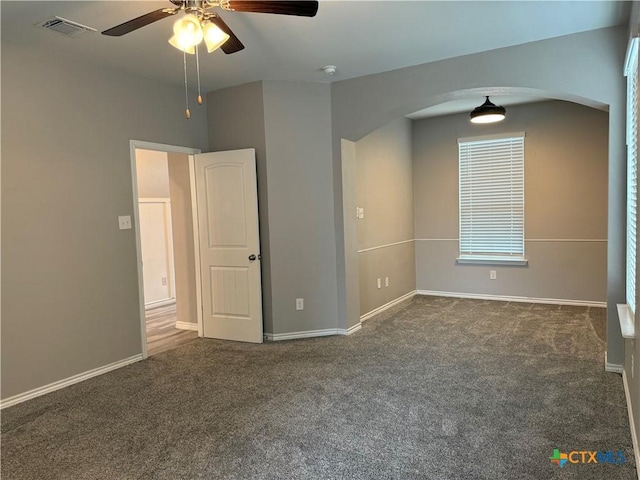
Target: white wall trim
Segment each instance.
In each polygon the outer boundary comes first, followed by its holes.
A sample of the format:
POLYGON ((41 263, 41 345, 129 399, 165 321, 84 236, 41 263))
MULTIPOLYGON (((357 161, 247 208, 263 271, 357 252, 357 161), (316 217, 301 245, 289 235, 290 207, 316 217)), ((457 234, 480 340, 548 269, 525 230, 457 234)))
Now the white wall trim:
POLYGON ((336 329, 328 329, 314 330, 295 332, 279 334, 265 333, 264 336, 265 340, 271 341, 292 340, 297 339, 318 337, 336 335, 340 334, 339 329, 335 328, 336 329))
MULTIPOLYGON (((622 375, 625 395, 629 419, 633 447, 635 459, 636 466, 640 465, 640 447, 635 426, 634 417, 634 413, 632 408, 632 404, 631 397, 629 389, 629 384, 627 378, 626 371, 623 371, 622 375)), ((637 469, 638 480, 640 480, 640 469, 637 469)))
POLYGON ((460 240, 457 238, 416 238, 415 241, 454 241, 458 242, 460 240))
POLYGON ((627 304, 617 304, 617 309, 618 315, 622 336, 623 338, 627 338, 631 339, 635 338, 635 334, 634 315, 633 313, 627 304))
MULTIPOLYGON (((605 243, 608 242, 608 239, 595 239, 581 238, 577 239, 559 238, 525 238, 524 241, 527 242, 541 242, 556 243, 569 242, 580 243, 584 242, 588 243, 599 242, 605 243)), ((415 241, 459 241, 459 238, 416 238, 415 241)))
POLYGON ((195 155, 189 155, 189 171, 190 183, 191 201, 192 221, 193 229, 195 272, 196 298, 197 329, 199 337, 203 337, 202 284, 201 279, 201 270, 199 232, 198 209, 197 202, 195 160, 195 155))
POLYGON ((416 240, 414 239, 408 239, 410 240, 406 240, 387 244, 368 248, 360 250, 359 249, 357 253, 362 253, 375 250, 389 247, 403 244, 413 242, 416 240))
POLYGON ((338 329, 341 335, 350 335, 362 329, 362 324, 363 323, 359 322, 358 323, 352 326, 345 330, 343 329, 338 329))
POLYGON ((331 329, 311 330, 307 331, 293 332, 280 334, 264 333, 264 339, 268 341, 278 341, 327 336, 338 335, 349 335, 357 331, 362 328, 361 322, 347 329, 341 329, 337 328, 331 329))
POLYGON ((162 300, 155 302, 145 304, 145 310, 153 310, 153 309, 171 305, 176 303, 176 299, 175 298, 171 298, 169 299, 162 300))
POLYGON ((605 370, 606 372, 615 373, 623 373, 623 367, 622 365, 609 363, 605 361, 605 370))
POLYGON ((525 239, 525 243, 528 242, 546 242, 553 243, 572 242, 579 243, 583 242, 588 243, 607 243, 608 239, 586 239, 580 238, 582 239, 549 239, 542 238, 538 239, 525 239))
POLYGON ((0 402, 0 410, 23 402, 52 392, 86 380, 139 361, 144 359, 141 353, 101 367, 100 367, 72 376, 67 378, 5 399, 0 402))
POLYGON ((398 304, 415 296, 418 292, 414 290, 383 305, 365 314, 360 317, 361 323, 384 311, 398 304))
POLYGON ((177 321, 176 322, 176 327, 177 329, 194 331, 198 331, 198 324, 189 322, 177 321))
POLYGON ((614 373, 618 373, 622 374, 624 370, 623 365, 619 364, 617 364, 609 363, 607 357, 607 353, 605 350, 605 371, 608 372, 614 373))
POLYGON ((455 292, 434 291, 426 290, 417 290, 417 294, 422 295, 445 297, 450 297, 468 299, 491 300, 512 302, 535 303, 558 305, 579 306, 606 308, 606 302, 579 300, 544 298, 527 297, 494 295, 488 294, 478 294, 455 292))

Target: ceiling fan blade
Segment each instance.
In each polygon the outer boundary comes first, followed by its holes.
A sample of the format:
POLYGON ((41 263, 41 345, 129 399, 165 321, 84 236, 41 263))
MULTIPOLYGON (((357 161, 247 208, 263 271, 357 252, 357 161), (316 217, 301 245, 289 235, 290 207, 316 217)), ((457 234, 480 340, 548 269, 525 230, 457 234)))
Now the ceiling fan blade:
POLYGON ((261 0, 228 0, 221 2, 220 6, 226 10, 242 12, 270 13, 274 14, 289 15, 312 17, 316 15, 318 8, 318 1, 310 1, 304 0, 300 1, 290 0, 279 1, 261 0))
POLYGON ((121 36, 162 19, 176 14, 181 9, 177 8, 178 9, 162 9, 151 12, 106 30, 102 32, 103 35, 112 36, 121 36))
POLYGON ((215 15, 210 17, 210 21, 220 28, 223 32, 227 33, 231 37, 220 47, 225 54, 230 54, 235 53, 244 49, 244 46, 228 26, 219 16, 215 15))

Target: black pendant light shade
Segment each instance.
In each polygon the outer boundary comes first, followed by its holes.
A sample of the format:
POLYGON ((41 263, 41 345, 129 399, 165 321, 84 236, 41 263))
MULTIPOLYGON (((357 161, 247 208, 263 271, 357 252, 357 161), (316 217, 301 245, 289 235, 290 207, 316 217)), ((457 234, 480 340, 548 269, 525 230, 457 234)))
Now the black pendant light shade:
POLYGON ((486 101, 481 105, 475 108, 470 114, 471 123, 494 123, 503 120, 506 115, 506 110, 504 107, 495 105, 489 100, 489 96, 486 96, 486 101))

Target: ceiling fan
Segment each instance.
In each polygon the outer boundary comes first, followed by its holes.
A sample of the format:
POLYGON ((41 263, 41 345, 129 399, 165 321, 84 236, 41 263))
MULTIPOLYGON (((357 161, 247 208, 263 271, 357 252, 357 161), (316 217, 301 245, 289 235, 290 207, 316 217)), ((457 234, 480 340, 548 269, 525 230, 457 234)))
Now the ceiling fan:
MULTIPOLYGON (((204 29, 208 24, 213 24, 218 29, 214 29, 219 36, 221 30, 224 40, 209 51, 213 51, 219 46, 225 54, 231 54, 243 50, 244 46, 227 25, 217 14, 210 10, 215 7, 219 7, 223 10, 233 12, 249 12, 312 17, 316 15, 318 8, 318 1, 272 0, 170 0, 176 7, 156 10, 103 31, 101 34, 115 37, 124 35, 162 19, 175 15, 181 11, 185 12, 187 16, 191 15, 195 16, 204 29)), ((179 46, 170 41, 177 48, 189 53, 194 53, 187 48, 179 46)), ((205 42, 207 37, 205 32, 205 42)))
POLYGON ((184 15, 174 23, 173 30, 174 35, 169 39, 169 43, 183 53, 184 58, 183 62, 185 86, 186 119, 190 118, 187 75, 187 53, 195 55, 198 81, 198 91, 197 102, 199 106, 203 104, 200 88, 200 72, 198 54, 198 45, 204 41, 206 48, 209 53, 221 48, 225 54, 232 54, 244 49, 244 46, 223 20, 211 10, 216 6, 226 11, 265 13, 312 17, 316 15, 318 8, 318 1, 300 0, 169 0, 175 7, 156 10, 101 32, 104 35, 118 37, 129 33, 167 17, 173 16, 183 11, 184 15))

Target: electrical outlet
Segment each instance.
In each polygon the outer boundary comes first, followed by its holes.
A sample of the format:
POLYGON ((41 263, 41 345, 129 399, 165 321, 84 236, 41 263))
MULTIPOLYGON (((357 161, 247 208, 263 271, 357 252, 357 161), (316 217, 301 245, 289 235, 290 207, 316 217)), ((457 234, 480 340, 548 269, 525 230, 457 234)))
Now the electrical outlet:
POLYGON ((381 287, 381 278, 378 278, 377 281, 377 288, 380 289, 381 287))
POLYGON ((131 217, 131 216, 126 215, 128 216, 120 216, 118 217, 119 227, 120 230, 130 229, 132 228, 131 217))
POLYGON ((496 280, 497 278, 497 274, 496 270, 490 270, 490 279, 492 280, 496 280))
POLYGON ((389 277, 385 277, 385 287, 389 287, 389 277))
POLYGON ((161 284, 164 286, 168 285, 167 284, 167 277, 162 277, 161 280, 161 284))
POLYGON ((296 301, 296 310, 303 310, 304 308, 304 299, 302 298, 297 298, 296 301))

